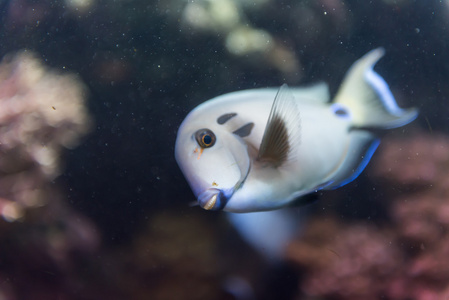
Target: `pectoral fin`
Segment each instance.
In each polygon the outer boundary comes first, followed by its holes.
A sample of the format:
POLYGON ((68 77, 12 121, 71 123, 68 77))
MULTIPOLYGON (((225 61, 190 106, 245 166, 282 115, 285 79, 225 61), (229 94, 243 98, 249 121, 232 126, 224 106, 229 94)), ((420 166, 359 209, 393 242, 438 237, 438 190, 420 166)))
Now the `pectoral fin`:
POLYGON ((296 105, 294 97, 286 84, 283 84, 280 88, 274 100, 267 123, 259 150, 258 157, 258 161, 268 162, 272 164, 276 167, 280 166, 290 159, 293 159, 294 153, 296 153, 295 149, 299 146, 300 140, 300 128, 301 130, 299 111, 296 105))

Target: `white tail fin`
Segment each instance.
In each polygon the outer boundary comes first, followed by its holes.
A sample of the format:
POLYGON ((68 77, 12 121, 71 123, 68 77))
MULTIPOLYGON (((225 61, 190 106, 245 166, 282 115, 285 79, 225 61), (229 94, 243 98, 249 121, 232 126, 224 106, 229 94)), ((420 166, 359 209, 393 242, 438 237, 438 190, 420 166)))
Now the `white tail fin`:
POLYGON ((382 77, 373 70, 375 64, 383 56, 385 52, 383 48, 378 48, 371 51, 355 62, 346 75, 344 80, 335 98, 335 102, 345 106, 351 111, 354 127, 365 127, 380 128, 384 129, 400 127, 412 121, 417 117, 418 111, 414 108, 404 110, 398 107, 396 102, 387 84, 382 77))

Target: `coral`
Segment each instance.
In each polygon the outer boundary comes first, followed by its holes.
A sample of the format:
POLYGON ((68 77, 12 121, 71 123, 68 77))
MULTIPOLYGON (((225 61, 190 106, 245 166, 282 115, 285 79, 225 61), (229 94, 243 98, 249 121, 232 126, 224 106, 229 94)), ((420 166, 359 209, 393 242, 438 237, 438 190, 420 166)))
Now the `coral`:
POLYGON ((289 245, 286 255, 288 260, 303 268, 306 275, 301 284, 302 291, 310 296, 333 296, 338 295, 337 299, 376 299, 384 293, 389 279, 397 275, 397 264, 401 259, 401 254, 398 248, 392 242, 392 236, 385 232, 380 232, 376 229, 364 224, 341 224, 335 219, 315 220, 308 225, 303 237, 299 240, 293 242, 289 245))
POLYGON ((134 242, 123 270, 127 274, 122 284, 128 287, 131 299, 226 299, 228 297, 221 287, 220 264, 217 250, 218 232, 214 232, 215 229, 210 227, 208 222, 200 217, 190 214, 181 216, 172 212, 160 212, 150 219, 147 227, 134 242))
POLYGON ((192 1, 186 4, 182 12, 182 19, 184 26, 187 30, 202 32, 211 32, 226 36, 224 45, 228 52, 238 57, 250 57, 257 65, 263 60, 265 64, 279 71, 286 76, 297 81, 300 77, 301 69, 301 65, 297 55, 293 52, 280 41, 274 38, 268 31, 254 27, 248 20, 245 15, 242 3, 240 1, 230 0, 217 1, 205 0, 203 1, 192 1))
POLYGON ((443 135, 418 133, 407 138, 395 139, 387 139, 373 163, 375 167, 371 173, 382 178, 386 191, 394 186, 403 193, 393 193, 384 200, 389 206, 390 220, 386 221, 377 228, 364 222, 346 223, 334 218, 328 219, 318 218, 308 224, 303 236, 292 242, 287 251, 286 257, 303 271, 303 277, 300 283, 301 289, 308 299, 375 299, 444 299, 449 297, 449 241, 448 237, 449 229, 449 190, 447 170, 449 163, 449 138, 443 135))
POLYGON ((0 214, 9 221, 22 217, 27 207, 37 207, 43 205, 48 201, 44 194, 45 185, 56 177, 60 172, 60 157, 63 148, 71 148, 78 144, 80 138, 88 132, 91 124, 90 118, 86 110, 84 101, 86 89, 79 79, 71 74, 59 74, 46 68, 30 51, 23 51, 18 54, 5 57, 0 65, 0 214))
POLYGON ((0 64, 0 216, 0 243, 4 246, 0 247, 0 299, 55 299, 65 295, 63 299, 69 299, 74 287, 85 285, 79 263, 90 265, 88 257, 98 250, 100 237, 95 227, 91 221, 73 210, 63 201, 64 197, 53 181, 61 171, 61 156, 64 148, 71 148, 77 145, 81 137, 87 133, 91 124, 91 119, 85 107, 86 89, 80 80, 74 75, 55 72, 42 65, 35 55, 26 50, 16 54, 5 57, 0 64))

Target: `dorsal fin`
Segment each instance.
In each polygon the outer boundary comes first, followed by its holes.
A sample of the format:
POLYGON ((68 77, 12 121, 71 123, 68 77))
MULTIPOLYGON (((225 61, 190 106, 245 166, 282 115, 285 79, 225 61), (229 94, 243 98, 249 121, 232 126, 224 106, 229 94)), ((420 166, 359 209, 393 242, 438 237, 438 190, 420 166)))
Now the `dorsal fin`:
POLYGON ((291 92, 295 98, 296 103, 300 102, 301 103, 324 104, 330 103, 330 96, 329 89, 327 84, 323 82, 320 82, 309 86, 296 88, 292 87, 289 88, 291 92))
POLYGON ((274 100, 269 116, 262 140, 257 160, 271 163, 276 167, 280 166, 288 160, 292 159, 297 150, 300 140, 300 118, 298 109, 293 95, 287 85, 283 84, 280 88, 274 100))

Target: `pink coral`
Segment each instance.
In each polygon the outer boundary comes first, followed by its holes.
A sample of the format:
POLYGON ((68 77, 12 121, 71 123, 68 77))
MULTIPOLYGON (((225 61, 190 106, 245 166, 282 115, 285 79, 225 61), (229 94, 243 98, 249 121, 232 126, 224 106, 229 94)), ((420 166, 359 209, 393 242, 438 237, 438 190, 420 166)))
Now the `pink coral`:
POLYGON ((287 251, 287 258, 291 261, 305 269, 307 275, 301 285, 303 292, 310 296, 337 295, 343 299, 377 299, 387 288, 387 280, 397 273, 396 267, 401 258, 400 251, 392 241, 392 236, 385 232, 380 232, 376 229, 364 224, 348 225, 339 224, 334 218, 326 220, 316 220, 309 224, 303 237, 299 240, 292 242, 287 251), (367 291, 371 292, 370 296, 367 291))
POLYGON ((81 284, 82 279, 75 275, 78 271, 77 258, 89 255, 98 250, 99 236, 92 222, 86 218, 72 211, 63 200, 62 196, 52 181, 59 174, 61 167, 60 158, 64 148, 75 146, 81 137, 88 132, 91 122, 85 106, 86 88, 75 75, 57 73, 44 67, 35 56, 26 50, 18 54, 6 57, 0 64, 0 214, 3 218, 0 222, 0 259, 2 266, 0 273, 0 298, 5 297, 9 299, 55 299, 66 290, 65 284, 81 284), (49 273, 44 277, 42 270, 49 273))
POLYGON ((449 164, 449 137, 439 134, 417 134, 412 137, 386 141, 373 165, 375 165, 374 174, 383 178, 386 192, 393 186, 406 188, 402 194, 393 194, 385 201, 390 207, 390 220, 382 226, 375 228, 360 222, 347 224, 335 219, 323 220, 322 216, 309 224, 305 231, 304 236, 292 242, 287 252, 287 258, 300 267, 304 274, 301 284, 302 291, 309 296, 331 299, 430 299, 445 299, 449 297, 449 210, 449 176, 446 171, 449 164))
POLYGON ((44 185, 60 174, 60 159, 62 148, 69 148, 75 146, 81 137, 87 133, 90 127, 91 120, 86 110, 84 101, 86 92, 85 87, 77 77, 71 74, 61 74, 47 69, 30 51, 23 51, 18 54, 7 56, 0 65, 0 214, 8 220, 14 220, 21 217, 27 207, 37 207, 43 205, 46 201, 44 185))

